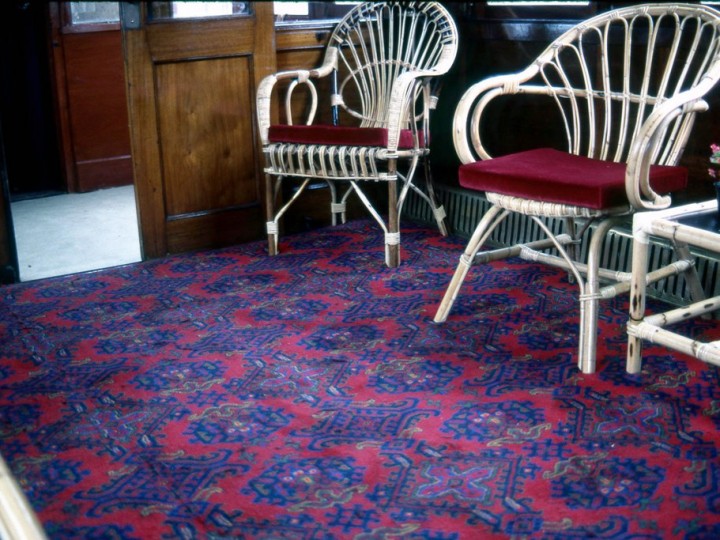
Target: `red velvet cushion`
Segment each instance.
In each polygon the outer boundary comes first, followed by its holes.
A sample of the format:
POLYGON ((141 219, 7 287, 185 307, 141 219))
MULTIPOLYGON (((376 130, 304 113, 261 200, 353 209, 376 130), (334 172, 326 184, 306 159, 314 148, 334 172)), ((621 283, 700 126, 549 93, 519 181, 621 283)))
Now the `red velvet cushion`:
MULTIPOLYGON (((346 146, 362 146, 385 147, 388 142, 388 130, 384 128, 369 128, 323 125, 270 125, 268 134, 268 138, 271 143, 285 143, 331 145, 346 146)), ((413 147, 413 139, 411 130, 403 129, 400 133, 398 148, 408 149, 413 147)), ((422 148, 424 144, 423 133, 419 132, 419 143, 422 148)))
MULTIPOLYGON (((587 158, 548 148, 542 148, 462 165, 459 171, 459 184, 466 188, 481 191, 485 191, 549 202, 567 204, 595 209, 611 208, 628 204, 625 188, 625 164, 587 158)), ((650 182, 656 192, 663 194, 683 189, 687 184, 687 171, 684 167, 652 165, 650 172, 650 182)))

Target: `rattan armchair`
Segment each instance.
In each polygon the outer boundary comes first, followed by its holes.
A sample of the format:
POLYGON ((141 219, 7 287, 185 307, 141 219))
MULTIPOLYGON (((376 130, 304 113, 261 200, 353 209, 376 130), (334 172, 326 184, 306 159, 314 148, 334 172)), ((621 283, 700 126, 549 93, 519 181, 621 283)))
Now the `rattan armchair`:
MULTIPOLYGON (((446 320, 470 267, 512 256, 565 268, 579 287, 580 317, 578 366, 585 374, 596 371, 598 301, 629 291, 631 273, 601 266, 601 246, 610 229, 629 220, 627 216, 639 209, 663 209, 671 204, 670 194, 686 188, 688 170, 678 166, 698 112, 708 109, 704 96, 715 86, 719 75, 719 12, 700 4, 665 4, 625 7, 592 17, 558 37, 524 72, 493 77, 472 85, 460 99, 453 121, 454 144, 460 160, 459 181, 464 188, 484 192, 490 206, 471 237, 434 318, 437 323, 446 320), (496 97, 505 99, 530 99, 547 102, 546 124, 556 118, 566 138, 566 147, 536 148, 493 158, 483 135, 483 122, 496 97), (507 248, 480 251, 496 227, 513 213, 537 223, 541 238, 507 248)), ((692 261, 653 270, 647 279, 651 282, 679 272, 694 280, 692 261)))
POLYGON ((433 83, 451 67, 457 52, 457 29, 452 17, 441 4, 434 2, 366 2, 358 5, 347 14, 333 31, 321 66, 311 70, 285 71, 266 77, 259 86, 257 96, 257 113, 266 166, 266 218, 270 255, 277 255, 281 218, 309 185, 326 183, 330 191, 330 209, 333 225, 346 220, 347 200, 354 192, 384 231, 386 265, 393 267, 400 265, 400 218, 407 195, 412 190, 429 204, 442 234, 447 235, 444 210, 437 204, 428 165, 430 135, 429 112, 436 107, 437 96, 433 94, 433 83), (381 213, 361 185, 368 182, 387 183, 387 211, 381 213), (310 106, 303 111, 307 115, 298 122, 293 106, 293 95, 302 86, 310 98, 310 106), (283 97, 285 124, 272 124, 273 100, 283 97), (332 124, 313 124, 320 106, 332 108, 332 124), (419 165, 425 170, 425 188, 421 189, 413 180, 419 165), (283 201, 281 185, 293 181, 294 192, 283 201), (332 88, 328 96, 320 92, 326 85, 332 88))

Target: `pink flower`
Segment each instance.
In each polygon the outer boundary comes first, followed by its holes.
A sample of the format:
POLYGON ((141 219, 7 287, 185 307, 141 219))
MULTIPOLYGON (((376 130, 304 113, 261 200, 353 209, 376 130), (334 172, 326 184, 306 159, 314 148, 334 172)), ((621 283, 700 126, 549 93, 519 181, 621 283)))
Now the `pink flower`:
MULTIPOLYGON (((712 153, 709 159, 710 165, 720 165, 720 146, 713 142, 710 146, 712 153)), ((715 179, 720 178, 716 168, 710 167, 708 171, 709 176, 715 179)))

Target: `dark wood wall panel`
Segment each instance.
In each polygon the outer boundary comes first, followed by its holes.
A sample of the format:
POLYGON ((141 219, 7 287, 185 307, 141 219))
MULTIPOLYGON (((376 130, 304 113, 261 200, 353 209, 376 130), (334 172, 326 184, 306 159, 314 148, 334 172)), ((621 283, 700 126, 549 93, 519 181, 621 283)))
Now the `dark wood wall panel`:
POLYGON ((253 154, 246 151, 254 145, 252 113, 254 109, 250 84, 249 56, 230 57, 160 64, 157 68, 157 84, 160 130, 160 140, 173 140, 173 145, 162 145, 162 156, 167 217, 185 214, 211 211, 218 207, 239 206, 258 203, 253 154))
POLYGON ((99 32, 69 33, 62 35, 62 65, 57 67, 64 70, 66 87, 59 90, 66 92, 67 117, 69 121, 69 147, 65 157, 74 165, 74 178, 69 178, 69 190, 84 192, 106 187, 132 184, 132 170, 121 38, 119 29, 99 32))

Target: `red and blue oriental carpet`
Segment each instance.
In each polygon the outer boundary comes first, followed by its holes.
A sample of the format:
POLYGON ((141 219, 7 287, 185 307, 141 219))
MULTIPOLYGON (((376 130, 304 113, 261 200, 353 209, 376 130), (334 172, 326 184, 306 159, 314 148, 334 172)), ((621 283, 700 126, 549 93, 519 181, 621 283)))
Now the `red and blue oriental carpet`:
MULTIPOLYGON (((167 258, 123 267, 0 288, 0 449, 51 539, 428 539, 720 539, 720 384, 718 369, 657 347, 648 347, 642 374, 625 374, 626 297, 603 304, 598 373, 584 376, 575 367, 578 307, 574 289, 561 271, 511 260, 493 264, 491 273, 471 272, 446 324, 431 321, 465 243, 416 225, 403 230, 403 264, 395 270, 384 267, 381 234, 373 223, 363 221, 284 239, 279 257, 266 257, 264 242, 167 258)), ((698 321, 685 329, 694 336, 717 330, 717 321, 698 321)))

